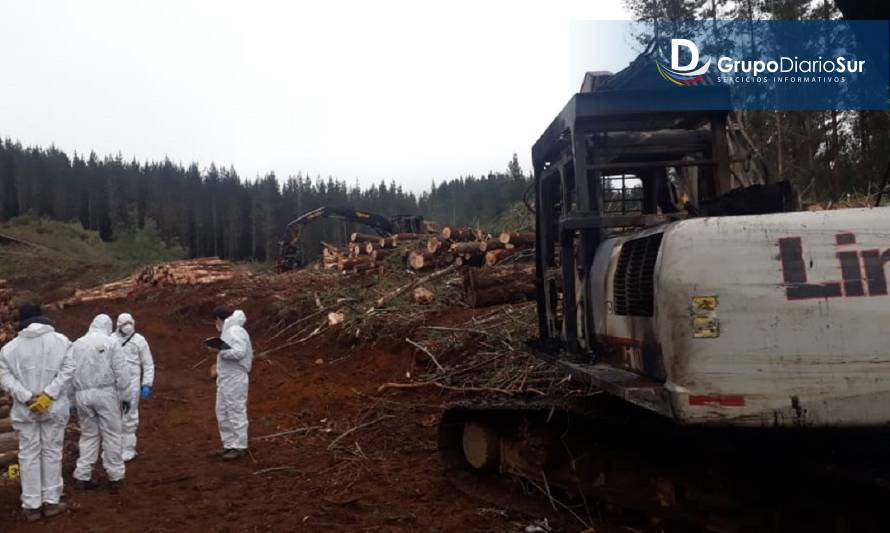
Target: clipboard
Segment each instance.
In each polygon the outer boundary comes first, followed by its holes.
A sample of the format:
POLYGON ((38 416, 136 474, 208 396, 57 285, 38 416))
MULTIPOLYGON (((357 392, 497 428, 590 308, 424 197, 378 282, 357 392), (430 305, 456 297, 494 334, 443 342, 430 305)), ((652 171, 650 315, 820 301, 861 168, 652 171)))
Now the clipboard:
POLYGON ((232 347, 229 345, 219 337, 212 337, 204 340, 204 344, 208 347, 212 349, 219 350, 224 350, 229 349, 232 347))

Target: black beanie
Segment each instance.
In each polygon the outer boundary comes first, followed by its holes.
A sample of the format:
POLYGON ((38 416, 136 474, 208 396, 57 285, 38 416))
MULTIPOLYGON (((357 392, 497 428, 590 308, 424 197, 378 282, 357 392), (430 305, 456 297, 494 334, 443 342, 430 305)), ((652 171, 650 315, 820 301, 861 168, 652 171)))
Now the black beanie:
POLYGON ((18 310, 18 316, 20 322, 24 322, 29 319, 43 315, 40 305, 27 303, 20 306, 18 310))
POLYGON ((213 313, 213 317, 224 321, 232 315, 233 311, 226 307, 221 306, 214 309, 213 313))

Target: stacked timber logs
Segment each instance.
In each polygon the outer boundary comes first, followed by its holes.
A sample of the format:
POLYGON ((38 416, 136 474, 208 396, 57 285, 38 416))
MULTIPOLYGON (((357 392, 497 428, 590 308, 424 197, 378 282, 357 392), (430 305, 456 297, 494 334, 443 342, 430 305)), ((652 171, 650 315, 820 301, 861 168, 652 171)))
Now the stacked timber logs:
POLYGON ((236 272, 231 268, 231 264, 218 258, 202 258, 198 259, 165 263, 145 267, 137 276, 137 283, 142 284, 156 286, 185 285, 195 285, 206 284, 229 280, 235 277, 236 272))
POLYGON ((440 268, 453 262, 453 259, 447 254, 438 252, 432 253, 427 249, 421 248, 422 249, 413 250, 408 253, 407 258, 408 266, 414 270, 423 270, 440 268))
POLYGON ((455 242, 477 240, 482 240, 485 238, 485 234, 481 229, 453 227, 444 227, 441 234, 444 240, 449 240, 455 242))
POLYGON ((16 336, 16 330, 15 325, 18 318, 17 312, 12 303, 12 291, 8 286, 7 280, 0 278, 0 345, 4 344, 16 336))
POLYGON ((476 228, 454 227, 444 227, 439 237, 433 236, 427 239, 425 246, 409 251, 405 254, 407 264, 411 269, 418 270, 436 269, 452 263, 460 267, 469 267, 494 266, 512 258, 510 262, 517 262, 522 260, 531 259, 535 238, 534 233, 524 232, 506 232, 494 239, 486 231, 476 228))
POLYGON ((199 258, 199 259, 169 262, 146 267, 138 273, 118 281, 105 284, 86 290, 76 290, 74 296, 58 303, 62 307, 94 301, 117 300, 129 298, 136 292, 147 287, 201 285, 230 280, 240 276, 247 275, 245 270, 235 268, 232 264, 217 258, 199 258))
POLYGON ((345 252, 339 251, 335 266, 342 272, 347 273, 364 274, 378 271, 378 266, 375 253, 376 249, 380 247, 380 241, 381 237, 377 235, 354 233, 351 236, 351 241, 347 246, 345 252))
POLYGON ((328 269, 337 267, 341 258, 343 257, 342 251, 337 247, 322 241, 323 250, 322 248, 321 264, 323 268, 328 269))
POLYGON ((18 456, 18 438, 12 427, 10 416, 12 401, 8 394, 0 392, 0 468, 4 469, 9 465, 17 462, 18 456))
MULTIPOLYGON (((417 241, 422 239, 427 236, 423 234, 409 233, 399 233, 389 238, 390 243, 390 247, 396 247, 403 244, 407 243, 411 241, 417 241)), ((384 242, 388 239, 384 239, 383 242, 384 242)))
POLYGON ((462 267, 496 266, 506 262, 510 264, 532 260, 535 234, 528 232, 504 232, 496 238, 479 228, 459 227, 444 227, 439 235, 404 233, 383 237, 371 234, 353 233, 350 237, 350 241, 345 247, 339 247, 323 242, 322 256, 317 268, 337 269, 346 274, 380 273, 382 267, 381 262, 387 257, 396 253, 403 258, 407 267, 415 271, 437 270, 452 264, 462 267))
POLYGON ((382 262, 388 257, 401 249, 402 256, 410 264, 408 254, 413 251, 412 247, 417 246, 426 235, 410 233, 401 233, 386 237, 375 235, 359 233, 353 233, 350 237, 350 241, 345 247, 338 247, 328 243, 322 243, 323 247, 320 268, 331 269, 337 269, 344 274, 364 274, 379 273, 382 268, 382 262))
POLYGON ((527 263, 494 268, 490 267, 475 269, 464 269, 463 274, 463 290, 465 303, 474 308, 532 300, 535 296, 535 266, 527 263))
POLYGON ((64 306, 103 300, 114 300, 125 299, 131 296, 135 291, 137 287, 137 283, 135 275, 125 279, 105 284, 89 289, 84 290, 76 289, 74 296, 62 302, 61 305, 64 306))

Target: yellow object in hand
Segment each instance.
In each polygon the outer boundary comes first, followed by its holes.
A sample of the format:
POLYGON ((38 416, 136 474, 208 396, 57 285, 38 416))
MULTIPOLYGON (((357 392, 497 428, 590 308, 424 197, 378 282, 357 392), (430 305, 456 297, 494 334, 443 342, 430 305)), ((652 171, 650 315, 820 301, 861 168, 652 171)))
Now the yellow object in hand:
POLYGON ((19 479, 20 471, 19 464, 18 463, 8 465, 7 472, 7 478, 10 480, 15 480, 19 479))
POLYGON ((32 412, 43 413, 47 411, 53 403, 53 399, 45 393, 41 393, 30 403, 29 408, 32 412))

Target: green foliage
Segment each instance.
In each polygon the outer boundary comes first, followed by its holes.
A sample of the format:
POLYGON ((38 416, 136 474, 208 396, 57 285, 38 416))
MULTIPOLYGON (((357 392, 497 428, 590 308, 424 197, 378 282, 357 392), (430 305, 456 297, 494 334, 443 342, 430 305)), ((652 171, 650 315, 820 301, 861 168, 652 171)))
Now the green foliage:
POLYGON ((6 279, 14 289, 17 301, 36 300, 39 296, 50 301, 68 296, 73 289, 93 286, 122 278, 145 264, 184 257, 186 250, 177 246, 169 246, 159 239, 156 229, 134 231, 132 238, 110 243, 104 242, 97 232, 83 229, 79 222, 62 222, 39 217, 29 213, 0 224, 0 278, 6 279))
POLYGON ((486 227, 494 236, 505 231, 535 231, 535 224, 534 213, 528 208, 524 202, 518 202, 503 211, 501 215, 490 225, 486 227))
POLYGON ((6 223, 0 225, 0 235, 8 236, 31 244, 30 248, 39 249, 61 255, 80 258, 85 261, 100 262, 107 260, 108 256, 103 243, 96 232, 85 231, 78 222, 62 222, 39 217, 32 213, 28 213, 12 219, 6 223))
POLYGON ((183 247, 177 244, 169 245, 162 239, 156 223, 153 219, 147 219, 143 227, 130 229, 124 233, 117 235, 113 241, 108 244, 113 256, 120 261, 140 263, 149 263, 169 261, 182 259, 188 256, 188 251, 183 247))

